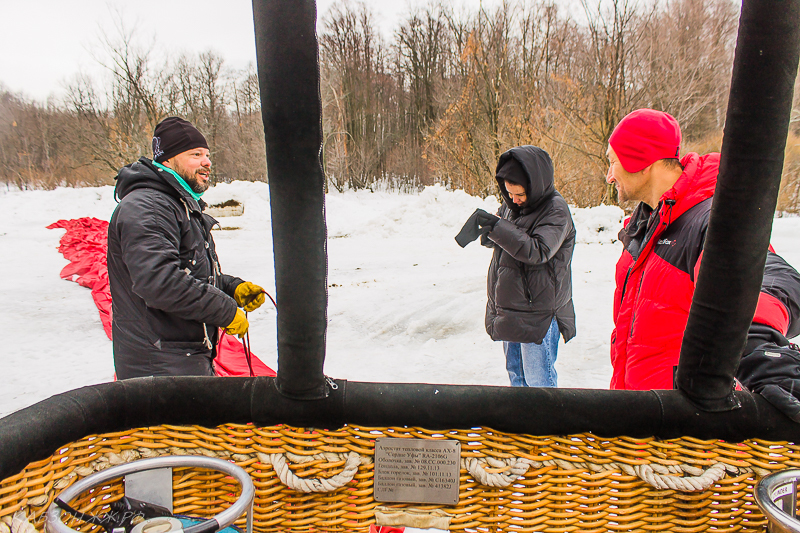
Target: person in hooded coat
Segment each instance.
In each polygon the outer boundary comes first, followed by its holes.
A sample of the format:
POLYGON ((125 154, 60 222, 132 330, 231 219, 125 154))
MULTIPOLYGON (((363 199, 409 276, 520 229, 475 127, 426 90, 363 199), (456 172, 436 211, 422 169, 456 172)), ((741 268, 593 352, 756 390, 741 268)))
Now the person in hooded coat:
POLYGON ((567 342, 576 335, 575 316, 572 298, 571 264, 576 234, 568 204, 555 189, 553 165, 548 153, 536 146, 521 146, 510 149, 500 156, 495 176, 504 202, 496 216, 479 209, 478 216, 482 244, 494 248, 487 279, 488 299, 485 318, 486 330, 493 340, 503 341, 507 369, 512 386, 557 387, 556 361, 559 335, 567 342))
POLYGON ((242 309, 252 312, 265 301, 263 289, 255 284, 222 273, 210 229, 218 222, 203 212, 205 204, 200 197, 209 185, 211 162, 207 143, 201 133, 188 122, 177 117, 168 117, 156 126, 153 139, 153 160, 143 157, 119 171, 114 196, 120 199, 108 227, 107 263, 112 302, 112 330, 115 371, 118 379, 150 376, 215 375, 213 364, 220 327, 230 334, 244 335, 248 329, 248 321, 242 309))

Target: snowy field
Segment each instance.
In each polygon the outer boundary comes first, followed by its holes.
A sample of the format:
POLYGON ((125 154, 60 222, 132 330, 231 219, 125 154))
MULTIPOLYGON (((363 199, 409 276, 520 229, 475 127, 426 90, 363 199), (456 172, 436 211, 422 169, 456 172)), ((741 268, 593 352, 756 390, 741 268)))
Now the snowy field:
MULTIPOLYGON (((485 282, 491 251, 474 242, 462 250, 453 238, 477 206, 493 213, 499 205, 494 198, 483 200, 439 187, 429 187, 419 194, 361 191, 327 195, 329 295, 326 375, 360 381, 504 385, 508 384, 501 344, 490 341, 483 326, 486 291, 485 282)), ((113 187, 41 191, 0 190, 0 211, 5 215, 0 231, 0 311, 2 318, 0 417, 63 391, 113 379, 111 343, 105 336, 89 290, 58 277, 67 262, 56 250, 64 229, 46 230, 47 225, 58 220, 90 216, 108 220, 114 208, 113 187)), ((622 248, 615 238, 623 220, 619 207, 602 207, 572 210, 578 237, 573 263, 574 298, 577 317, 577 337, 559 348, 557 367, 561 387, 606 388, 611 375, 609 357, 614 266, 622 248)), ((274 296, 274 277, 267 184, 236 182, 211 188, 203 198, 211 204, 234 198, 246 204, 244 216, 223 218, 215 236, 223 271, 263 285, 274 296)), ((277 369, 276 310, 266 305, 250 315, 252 350, 268 365, 277 369)), ((800 266, 800 218, 775 218, 772 244, 795 267, 800 266)))

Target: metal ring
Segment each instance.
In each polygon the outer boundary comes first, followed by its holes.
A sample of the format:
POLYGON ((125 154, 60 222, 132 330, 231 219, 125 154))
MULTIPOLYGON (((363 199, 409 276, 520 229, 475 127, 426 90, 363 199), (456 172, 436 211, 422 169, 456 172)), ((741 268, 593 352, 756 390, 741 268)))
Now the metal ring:
MULTIPOLYGON (((793 484, 800 476, 800 469, 790 469, 774 473, 767 476, 758 481, 755 487, 754 492, 756 502, 759 508, 769 521, 769 531, 773 533, 800 533, 800 521, 792 517, 776 505, 772 498, 774 491, 782 486, 789 484, 793 484)), ((792 489, 796 501, 797 496, 792 489)))
MULTIPOLYGON (((203 523, 187 528, 184 533, 199 533, 209 531, 217 531, 229 526, 243 514, 247 512, 247 533, 252 533, 252 509, 255 493, 253 482, 244 469, 230 462, 221 459, 198 456, 168 456, 140 460, 102 470, 78 481, 63 491, 58 497, 67 504, 82 493, 105 482, 130 474, 154 469, 172 467, 189 467, 204 468, 224 472, 237 480, 242 489, 239 498, 227 509, 203 523), (209 529, 215 521, 215 529, 209 529)), ((46 525, 48 533, 81 533, 64 524, 61 519, 62 509, 53 503, 48 509, 46 517, 46 525)))

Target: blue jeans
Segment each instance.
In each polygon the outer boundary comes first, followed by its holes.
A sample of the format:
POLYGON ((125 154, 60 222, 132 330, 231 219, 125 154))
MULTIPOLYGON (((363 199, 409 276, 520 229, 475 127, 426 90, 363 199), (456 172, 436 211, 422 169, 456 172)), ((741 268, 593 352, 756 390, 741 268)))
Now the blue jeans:
POLYGON ((545 387, 557 387, 557 373, 554 366, 557 356, 558 345, 560 332, 555 318, 554 318, 541 344, 531 343, 520 343, 503 341, 504 350, 506 357, 506 366, 512 386, 545 387))

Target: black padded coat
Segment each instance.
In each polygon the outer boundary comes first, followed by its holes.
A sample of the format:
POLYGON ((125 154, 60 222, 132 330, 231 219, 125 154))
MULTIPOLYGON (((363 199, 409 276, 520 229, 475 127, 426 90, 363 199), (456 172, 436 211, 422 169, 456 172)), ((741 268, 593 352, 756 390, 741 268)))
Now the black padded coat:
POLYGON ((197 202, 177 181, 174 176, 155 167, 149 159, 143 158, 120 170, 114 194, 120 199, 109 224, 107 261, 112 303, 113 321, 112 326, 115 369, 118 379, 148 376, 183 375, 214 375, 212 363, 218 328, 230 325, 238 307, 232 296, 236 286, 243 280, 221 273, 210 230, 217 220, 201 212, 205 204, 197 202))
POLYGON ((495 243, 487 280, 488 300, 485 319, 486 330, 493 340, 527 343, 541 343, 554 316, 565 342, 574 337, 576 333, 574 308, 572 298, 571 263, 575 240, 575 229, 567 203, 555 189, 552 161, 546 152, 534 146, 520 146, 506 152, 499 158, 498 170, 512 157, 520 163, 528 178, 528 200, 520 207, 512 202, 502 179, 497 179, 504 202, 497 214, 501 217, 487 237, 495 243))

